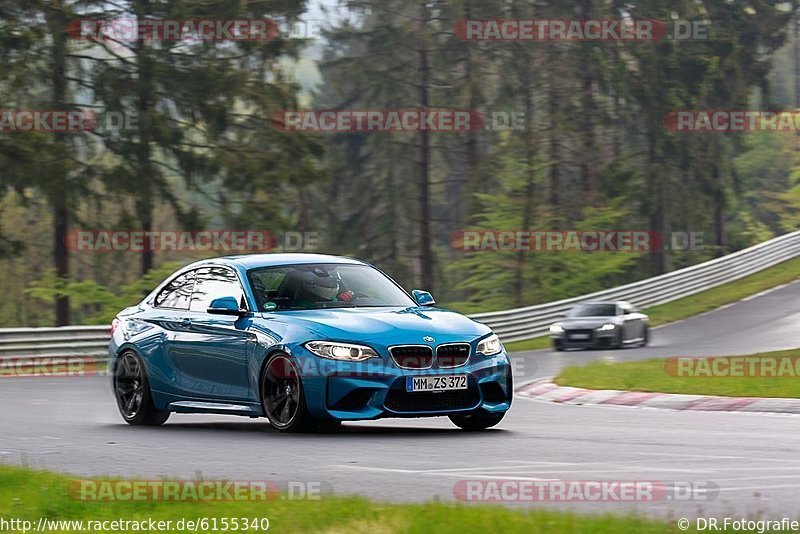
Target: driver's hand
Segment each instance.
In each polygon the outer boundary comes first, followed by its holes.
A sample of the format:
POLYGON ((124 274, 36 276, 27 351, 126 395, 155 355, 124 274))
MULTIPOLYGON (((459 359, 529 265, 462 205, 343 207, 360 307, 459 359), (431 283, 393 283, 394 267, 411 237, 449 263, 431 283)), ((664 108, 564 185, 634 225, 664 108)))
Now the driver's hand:
POLYGON ((340 301, 348 302, 352 301, 355 297, 355 293, 352 291, 346 291, 341 293, 337 296, 337 300, 340 301))

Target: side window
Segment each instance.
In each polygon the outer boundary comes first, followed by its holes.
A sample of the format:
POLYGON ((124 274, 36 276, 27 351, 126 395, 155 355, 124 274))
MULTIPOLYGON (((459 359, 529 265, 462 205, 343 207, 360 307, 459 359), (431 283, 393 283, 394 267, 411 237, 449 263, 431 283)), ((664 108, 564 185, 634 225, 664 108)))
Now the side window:
POLYGON ((194 287, 189 308, 191 311, 202 312, 206 312, 210 304, 214 299, 230 296, 236 298, 241 305, 245 307, 245 302, 243 292, 237 276, 232 270, 221 267, 207 267, 196 270, 196 274, 194 287))
POLYGON ((184 309, 188 309, 194 283, 195 275, 195 271, 190 271, 177 277, 170 282, 159 292, 154 301, 155 306, 165 308, 184 309))
MULTIPOLYGON (((256 298, 258 309, 264 309, 264 304, 268 302, 275 302, 279 295, 279 291, 287 276, 287 272, 291 270, 290 268, 268 268, 249 272, 248 277, 256 298)), ((284 298, 283 303, 288 299, 284 298)))

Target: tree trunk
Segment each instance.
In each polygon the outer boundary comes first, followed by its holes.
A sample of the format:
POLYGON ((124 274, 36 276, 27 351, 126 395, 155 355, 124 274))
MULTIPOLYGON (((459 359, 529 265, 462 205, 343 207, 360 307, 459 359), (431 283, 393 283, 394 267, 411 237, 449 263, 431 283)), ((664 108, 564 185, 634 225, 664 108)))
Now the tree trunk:
MULTIPOLYGON (((466 133, 465 147, 467 162, 467 185, 466 192, 467 198, 461 203, 464 214, 461 220, 465 224, 468 216, 473 213, 478 213, 479 209, 476 200, 475 192, 480 190, 476 175, 478 160, 478 132, 472 129, 466 133)), ((475 71, 474 47, 472 43, 468 43, 465 47, 466 60, 465 67, 465 82, 469 95, 469 112, 476 112, 480 101, 478 85, 479 75, 475 71)), ((471 0, 465 0, 464 5, 464 20, 472 20, 472 4, 471 0)))
POLYGON ((713 201, 713 219, 715 235, 716 256, 721 256, 725 254, 724 248, 726 244, 724 215, 725 199, 723 184, 723 174, 719 162, 714 162, 714 175, 715 191, 713 201))
MULTIPOLYGON (((152 63, 149 52, 144 40, 138 40, 135 46, 136 62, 138 71, 137 88, 137 100, 139 142, 136 148, 137 190, 136 209, 142 231, 148 233, 153 230, 153 184, 150 142, 151 138, 151 112, 153 100, 152 63)), ((153 268, 154 251, 148 246, 142 251, 141 262, 141 274, 145 274, 153 268)), ((134 11, 136 18, 143 18, 148 14, 149 0, 136 0, 134 11)))
MULTIPOLYGON (((560 192, 560 159, 559 122, 562 118, 559 112, 559 101, 561 97, 557 83, 557 76, 551 69, 548 76, 548 112, 550 117, 549 126, 549 147, 550 171, 549 175, 550 189, 549 205, 552 211, 552 219, 558 222, 557 226, 561 227, 563 219, 560 209, 561 205, 560 192)), ((549 44, 548 65, 558 65, 558 60, 555 45, 549 44)))
POLYGON ((671 259, 669 251, 664 246, 668 244, 669 238, 668 200, 667 196, 668 185, 662 171, 665 166, 661 161, 658 137, 650 139, 648 148, 649 158, 649 169, 647 181, 647 198, 654 199, 656 205, 650 209, 650 229, 660 234, 662 239, 661 250, 650 250, 654 273, 658 275, 668 272, 671 268, 671 259))
MULTIPOLYGON (((525 197, 523 201, 522 220, 522 232, 530 229, 533 223, 535 202, 535 148, 533 136, 533 113, 532 90, 529 75, 530 70, 524 70, 521 79, 523 86, 525 102, 525 148, 526 152, 525 159, 526 174, 525 197)), ((523 294, 525 287, 524 270, 527 251, 519 250, 516 255, 515 268, 515 283, 514 300, 516 307, 524 304, 523 294)))
MULTIPOLYGON (((582 140, 580 169, 582 192, 582 207, 595 205, 595 179, 594 174, 597 149, 595 145, 594 132, 594 121, 595 109, 592 91, 593 87, 593 71, 592 52, 594 47, 588 46, 582 46, 578 48, 581 86, 581 114, 580 123, 582 140)), ((592 16, 591 0, 581 0, 580 11, 582 20, 590 20, 592 16)))
MULTIPOLYGON (((800 109, 800 13, 795 14, 794 29, 793 48, 794 62, 794 93, 795 109, 800 109)), ((800 144, 796 144, 796 150, 800 152, 800 144)), ((797 129, 796 135, 800 136, 800 129, 797 129)))
MULTIPOLYGON (((427 290, 433 291, 433 263, 431 239, 430 200, 430 142, 429 133, 423 129, 419 133, 419 163, 418 186, 419 220, 419 242, 420 280, 421 286, 427 290)), ((419 26, 420 36, 418 58, 418 95, 420 108, 425 111, 429 106, 429 86, 430 82, 428 42, 426 36, 428 15, 424 0, 420 5, 420 15, 419 26)))
MULTIPOLYGON (((65 110, 67 85, 66 78, 66 19, 62 0, 53 0, 46 12, 47 22, 52 39, 51 57, 52 109, 65 110)), ((69 230, 68 169, 63 165, 52 165, 52 172, 58 173, 54 188, 49 192, 54 215, 53 223, 54 233, 54 259, 57 277, 65 281, 69 276, 69 254, 66 244, 67 235, 69 230)), ((70 302, 68 296, 57 296, 55 303, 55 326, 64 326, 70 324, 70 302)), ((64 132, 54 132, 55 145, 66 148, 67 140, 64 132)))

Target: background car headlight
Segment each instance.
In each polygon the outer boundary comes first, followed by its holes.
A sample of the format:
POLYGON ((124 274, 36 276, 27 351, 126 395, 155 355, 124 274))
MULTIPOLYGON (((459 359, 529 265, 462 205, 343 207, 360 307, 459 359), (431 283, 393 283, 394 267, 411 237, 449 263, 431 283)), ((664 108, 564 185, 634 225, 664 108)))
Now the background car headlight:
POLYGON ((563 328, 558 324, 552 324, 549 329, 551 334, 560 334, 564 332, 563 328))
POLYGON ((320 357, 337 360, 348 361, 363 361, 380 356, 370 347, 361 345, 335 342, 313 341, 307 342, 304 346, 310 351, 320 357))
POLYGON ((607 323, 600 327, 598 330, 603 331, 610 331, 615 329, 616 327, 616 325, 609 323, 607 323))
POLYGON ((502 345, 498 336, 494 334, 477 343, 477 352, 486 356, 496 355, 502 351, 502 345))

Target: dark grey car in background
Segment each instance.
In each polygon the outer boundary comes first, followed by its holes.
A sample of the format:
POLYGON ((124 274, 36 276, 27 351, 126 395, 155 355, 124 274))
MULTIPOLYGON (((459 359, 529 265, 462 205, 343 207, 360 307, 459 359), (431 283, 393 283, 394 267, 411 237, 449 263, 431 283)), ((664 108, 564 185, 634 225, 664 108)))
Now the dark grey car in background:
POLYGON ((577 305, 568 312, 564 320, 551 325, 550 334, 554 349, 559 351, 569 348, 619 348, 630 345, 645 346, 649 341, 649 317, 627 302, 618 301, 614 302, 590 302, 577 305))

